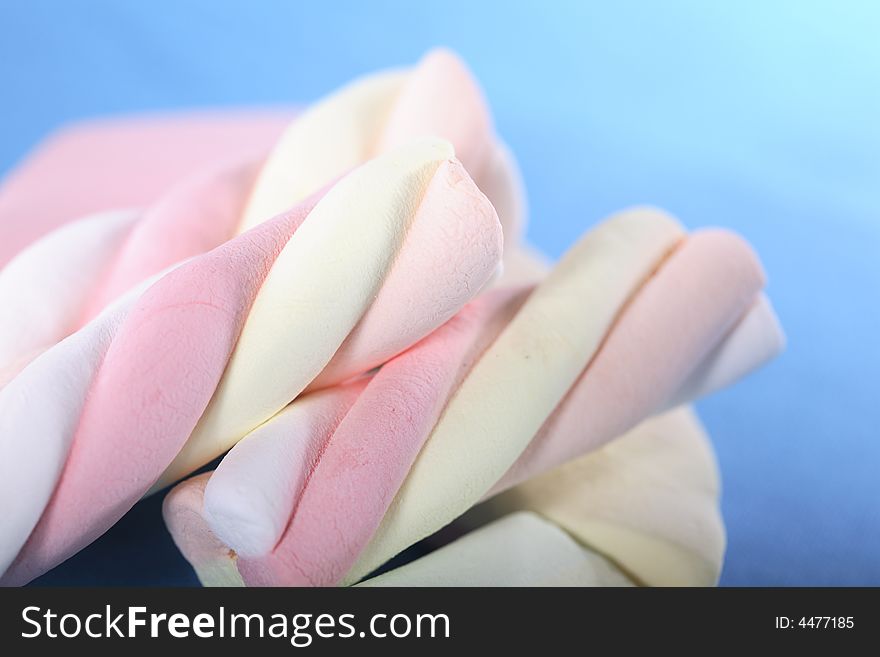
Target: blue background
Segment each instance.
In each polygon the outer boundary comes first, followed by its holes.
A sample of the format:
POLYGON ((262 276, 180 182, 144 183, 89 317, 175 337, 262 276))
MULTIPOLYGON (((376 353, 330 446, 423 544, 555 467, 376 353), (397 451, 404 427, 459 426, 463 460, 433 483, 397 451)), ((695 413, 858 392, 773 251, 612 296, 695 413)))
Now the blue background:
MULTIPOLYGON (((880 3, 812 2, 457 2, 232 2, 219 0, 130 2, 31 2, 0 3, 0 172, 8 170, 47 131, 70 119, 135 110, 285 103, 315 99, 355 75, 380 67, 414 62, 431 45, 450 45, 465 57, 487 90, 499 131, 519 155, 531 199, 530 239, 554 257, 599 218, 625 205, 645 202, 665 206, 691 226, 717 224, 737 229, 757 247, 770 276, 769 290, 790 339, 786 354, 748 380, 698 405, 715 442, 724 476, 723 507, 729 530, 729 549, 722 584, 880 584, 880 443, 878 437, 880 238, 880 3)), ((156 500, 141 504, 103 539, 43 579, 42 583, 191 583, 195 580, 161 528, 156 500)))

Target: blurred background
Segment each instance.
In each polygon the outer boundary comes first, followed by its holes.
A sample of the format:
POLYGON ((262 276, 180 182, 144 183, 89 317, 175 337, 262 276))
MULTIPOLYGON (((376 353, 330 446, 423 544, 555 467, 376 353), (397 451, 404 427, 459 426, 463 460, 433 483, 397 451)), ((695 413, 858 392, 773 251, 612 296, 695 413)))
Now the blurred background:
MULTIPOLYGON (((788 351, 755 376, 697 405, 717 449, 724 482, 723 509, 730 538, 722 585, 880 585, 880 383, 880 2, 634 2, 314 1, 155 0, 151 2, 0 0, 0 175, 4 174, 50 131, 71 120, 124 113, 185 108, 288 105, 314 100, 355 76, 382 67, 414 63, 430 46, 447 45, 462 54, 484 86, 500 133, 519 157, 530 199, 529 240, 555 258, 590 225, 622 206, 645 203, 663 206, 691 226, 724 225, 744 234, 761 255, 769 276, 769 292, 789 337, 788 351)), ((38 582, 45 584, 92 583, 176 584, 196 582, 162 527, 158 499, 141 504, 104 538, 38 582)))

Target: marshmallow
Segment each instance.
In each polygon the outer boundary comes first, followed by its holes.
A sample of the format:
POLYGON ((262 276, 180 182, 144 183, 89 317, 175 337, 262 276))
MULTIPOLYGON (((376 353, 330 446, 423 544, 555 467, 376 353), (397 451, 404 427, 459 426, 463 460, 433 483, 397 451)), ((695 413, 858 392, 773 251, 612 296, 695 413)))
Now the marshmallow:
POLYGON ((500 255, 500 227, 491 207, 451 156, 451 148, 442 142, 426 141, 401 149, 354 171, 317 201, 313 200, 172 271, 142 295, 109 347, 87 395, 69 457, 53 497, 32 535, 3 580, 6 584, 27 581, 78 550, 105 531, 141 497, 171 463, 183 475, 227 448, 294 398, 316 376, 353 329, 384 337, 381 345, 356 343, 339 366, 336 382, 373 367, 441 324, 484 285, 495 269, 500 255), (445 270, 404 271, 398 265, 402 262, 436 263, 437 257, 403 259, 400 248, 429 249, 429 245, 409 245, 409 226, 423 222, 440 225, 449 237, 441 246, 456 256, 444 259, 445 270), (401 316, 396 310, 367 312, 387 275, 427 290, 404 327, 385 320, 401 316), (243 391, 255 404, 240 407, 247 415, 212 415, 211 406, 225 391, 243 391), (219 430, 205 449, 181 450, 191 433, 198 441, 200 418, 219 430), (336 254, 346 263, 361 262, 360 267, 333 267, 336 254), (326 298, 327 285, 335 285, 336 296, 326 298), (375 322, 387 327, 384 333, 366 325, 375 322), (426 286, 434 275, 442 285, 426 286))

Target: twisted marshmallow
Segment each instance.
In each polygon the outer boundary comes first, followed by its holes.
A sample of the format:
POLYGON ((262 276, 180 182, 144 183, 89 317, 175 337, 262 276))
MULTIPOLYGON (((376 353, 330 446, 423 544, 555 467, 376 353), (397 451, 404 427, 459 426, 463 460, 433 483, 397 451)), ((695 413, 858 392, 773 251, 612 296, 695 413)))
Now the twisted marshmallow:
MULTIPOLYGON (((25 582, 72 554, 105 531, 153 485, 164 469, 185 474, 230 447, 233 442, 265 421, 308 386, 330 385, 375 367, 441 325, 486 284, 497 266, 501 249, 500 227, 493 208, 454 159, 450 145, 431 139, 400 149, 356 169, 321 196, 175 269, 142 294, 108 346, 86 395, 81 415, 65 422, 76 429, 67 461, 53 497, 20 553, 3 578, 4 583, 25 582), (225 394, 235 394, 238 405, 225 401, 225 394)), ((42 376, 18 413, 31 416, 60 377, 42 376)), ((3 432, 0 445, 10 450, 24 438, 3 432)), ((19 551, 4 531, 4 557, 19 551)), ((20 377, 56 351, 55 347, 36 360, 20 377)), ((0 400, 18 393, 0 390, 0 400)), ((49 439, 30 435, 31 442, 49 439)))
MULTIPOLYGON (((440 505, 443 518, 407 518, 400 525, 407 531, 422 521, 430 534, 478 500, 493 483, 496 491, 599 446, 660 409, 682 390, 695 397, 762 363, 769 351, 743 349, 710 379, 701 374, 727 343, 747 344, 740 327, 764 280, 752 252, 738 238, 716 230, 698 233, 679 244, 683 234, 673 221, 656 213, 639 211, 617 217, 584 239, 520 309, 528 290, 500 290, 475 301, 445 326, 377 372, 354 403, 339 411, 345 419, 320 431, 295 430, 305 397, 235 446, 208 482, 202 509, 201 493, 190 494, 185 483, 166 501, 166 514, 173 531, 178 500, 188 515, 204 513, 203 522, 192 521, 177 539, 186 555, 204 544, 230 546, 239 558, 235 565, 248 584, 333 584, 343 579, 381 523, 388 523, 389 501, 413 465, 425 458, 457 401, 481 377, 479 393, 471 390, 468 402, 480 404, 480 412, 462 413, 462 422, 446 429, 457 442, 439 467, 448 480, 416 491, 416 499, 440 505), (536 398, 563 367, 577 383, 561 403, 551 400, 535 413, 536 398), (456 508, 446 491, 474 490, 455 481, 470 466, 483 483, 481 493, 469 492, 456 508), (511 395, 517 384, 525 388, 517 402, 486 407, 479 401, 499 389, 511 395), (560 339, 553 327, 570 316, 581 322, 583 334, 560 339), (494 436, 505 441, 521 422, 525 444, 518 447, 491 441, 494 436), (570 359, 571 350, 585 332, 593 347, 570 359), (268 462, 291 463, 295 464, 285 473, 266 476, 268 462), (321 457, 302 466, 292 447, 321 457), (608 307, 601 320, 584 309, 608 307), (506 422, 503 429, 485 427, 491 421, 506 422), (607 290, 609 280, 619 284, 616 294, 607 290), (499 369, 478 373, 484 362, 499 369), (474 359, 491 343, 473 370, 474 359), (687 312, 693 302, 702 312, 687 312)), ((407 533, 396 546, 381 548, 379 557, 346 580, 355 579, 416 540, 407 533)), ((781 345, 776 323, 747 323, 760 329, 761 344, 781 345)), ((224 573, 223 559, 213 560, 212 572, 224 573)), ((220 580, 236 579, 238 574, 225 573, 220 580)))

